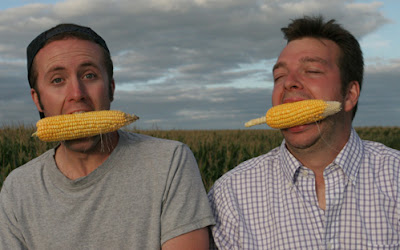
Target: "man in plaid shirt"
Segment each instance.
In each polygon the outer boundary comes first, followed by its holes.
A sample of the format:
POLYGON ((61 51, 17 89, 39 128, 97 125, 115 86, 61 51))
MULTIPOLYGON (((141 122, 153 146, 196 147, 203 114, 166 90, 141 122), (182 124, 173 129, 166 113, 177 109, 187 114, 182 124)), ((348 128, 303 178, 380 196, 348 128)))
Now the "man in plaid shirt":
POLYGON ((280 130, 284 137, 282 144, 268 153, 244 162, 220 178, 209 192, 209 197, 217 224, 212 229, 214 241, 211 247, 224 249, 400 249, 400 152, 375 142, 361 140, 352 126, 352 121, 355 115, 363 78, 363 56, 358 42, 353 35, 332 20, 325 22, 322 16, 295 19, 282 30, 288 42, 273 67, 274 85, 272 96, 272 105, 311 99, 320 99, 340 102, 343 108, 340 112, 321 121, 280 130))

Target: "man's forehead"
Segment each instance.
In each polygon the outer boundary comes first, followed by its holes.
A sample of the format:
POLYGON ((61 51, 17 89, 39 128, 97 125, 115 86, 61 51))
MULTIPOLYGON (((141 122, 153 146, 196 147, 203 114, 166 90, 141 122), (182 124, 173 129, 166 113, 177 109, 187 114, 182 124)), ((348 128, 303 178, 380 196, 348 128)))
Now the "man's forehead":
POLYGON ((90 41, 80 40, 76 39, 74 40, 67 39, 69 40, 60 40, 54 41, 48 44, 39 51, 34 60, 36 69, 42 68, 46 73, 66 70, 72 67, 80 68, 89 67, 103 68, 104 56, 102 52, 102 48, 98 45, 90 41))
POLYGON ((97 57, 103 55, 101 46, 91 41, 73 38, 64 39, 52 41, 47 44, 37 53, 37 57, 44 56, 49 58, 61 55, 70 56, 82 54, 82 55, 86 55, 89 57, 97 57))
POLYGON ((340 48, 333 41, 325 39, 326 40, 317 39, 313 38, 309 38, 306 40, 294 40, 288 43, 286 47, 282 51, 277 60, 276 64, 273 66, 273 70, 278 68, 287 66, 287 61, 294 61, 300 63, 305 63, 316 62, 324 64, 327 64, 331 58, 335 60, 340 54, 340 48))

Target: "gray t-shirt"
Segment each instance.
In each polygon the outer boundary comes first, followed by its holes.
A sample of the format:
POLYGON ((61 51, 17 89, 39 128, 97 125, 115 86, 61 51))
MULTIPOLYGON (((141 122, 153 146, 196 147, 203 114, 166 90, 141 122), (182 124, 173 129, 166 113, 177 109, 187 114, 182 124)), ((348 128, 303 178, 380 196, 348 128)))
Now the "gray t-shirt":
POLYGON ((187 146, 179 142, 154 138, 147 136, 119 131, 120 138, 117 146, 107 160, 89 175, 75 180, 68 179, 58 170, 54 158, 54 149, 48 151, 37 158, 14 170, 7 178, 0 193, 0 249, 115 249, 159 249, 164 242, 179 235, 214 224, 214 220, 211 212, 206 194, 194 156, 187 146))

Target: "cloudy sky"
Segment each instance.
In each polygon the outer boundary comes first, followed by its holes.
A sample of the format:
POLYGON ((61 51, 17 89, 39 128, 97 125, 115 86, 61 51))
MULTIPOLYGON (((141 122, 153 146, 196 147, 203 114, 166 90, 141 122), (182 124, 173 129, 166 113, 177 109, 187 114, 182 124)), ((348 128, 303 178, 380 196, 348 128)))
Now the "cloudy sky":
MULTIPOLYGON (((61 22, 72 22, 91 27, 105 39, 111 51, 115 67, 116 93, 112 108, 136 114, 141 118, 134 124, 137 129, 245 129, 243 124, 249 120, 263 115, 271 105, 272 76, 271 68, 285 44, 280 28, 287 25, 291 19, 305 15, 323 14, 328 19, 334 18, 358 38, 364 52, 366 67, 365 78, 357 115, 353 126, 400 126, 400 48, 399 16, 400 4, 397 0, 374 1, 364 0, 200 0, 50 0, 2 0, 0 4, 0 126, 7 124, 33 124, 40 118, 31 99, 26 76, 26 65, 25 50, 30 41, 41 32, 61 22)), ((256 128, 269 128, 261 125, 256 128)))

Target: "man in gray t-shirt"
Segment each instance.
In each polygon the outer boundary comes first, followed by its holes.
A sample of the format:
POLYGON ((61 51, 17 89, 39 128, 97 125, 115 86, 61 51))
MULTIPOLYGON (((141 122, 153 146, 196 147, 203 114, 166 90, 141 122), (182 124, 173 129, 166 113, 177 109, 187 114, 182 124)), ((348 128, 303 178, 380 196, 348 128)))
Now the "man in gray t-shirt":
MULTIPOLYGON (((213 225, 214 221, 196 162, 190 149, 180 142, 165 140, 123 131, 116 131, 105 134, 61 142, 54 148, 10 173, 3 185, 0 194, 0 249, 181 249, 208 249, 208 226, 213 225)), ((72 24, 61 24, 41 34, 31 42, 27 49, 28 61, 28 75, 32 98, 42 118, 56 115, 109 109, 115 88, 111 58, 106 44, 102 38, 89 28, 72 24)))

